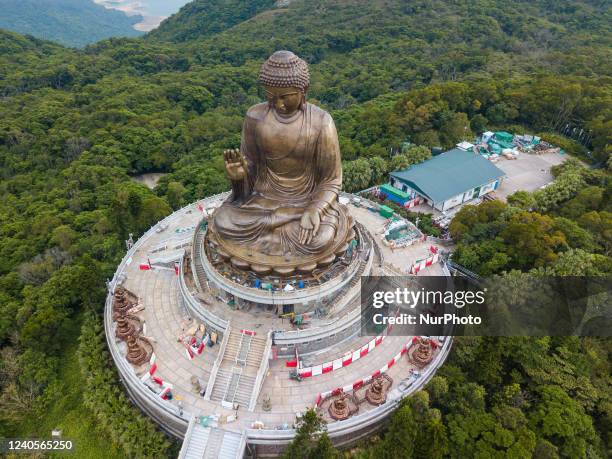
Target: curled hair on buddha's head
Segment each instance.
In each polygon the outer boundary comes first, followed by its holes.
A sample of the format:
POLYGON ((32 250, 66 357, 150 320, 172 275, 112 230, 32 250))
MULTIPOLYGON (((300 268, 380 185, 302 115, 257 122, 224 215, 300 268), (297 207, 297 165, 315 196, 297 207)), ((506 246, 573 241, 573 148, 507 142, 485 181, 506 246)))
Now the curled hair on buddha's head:
POLYGON ((300 58, 290 51, 282 50, 274 53, 265 61, 260 70, 259 79, 260 83, 265 86, 277 88, 285 88, 294 87, 300 89, 304 96, 307 91, 310 83, 310 78, 308 66, 305 61, 300 58))

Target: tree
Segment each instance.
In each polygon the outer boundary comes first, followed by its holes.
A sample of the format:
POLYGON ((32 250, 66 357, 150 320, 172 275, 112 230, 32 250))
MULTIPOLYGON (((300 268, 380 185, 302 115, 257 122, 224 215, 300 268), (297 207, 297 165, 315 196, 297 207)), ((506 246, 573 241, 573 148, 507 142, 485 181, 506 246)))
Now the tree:
POLYGON ((556 251, 566 245, 565 237, 562 232, 554 230, 553 221, 550 217, 531 212, 522 211, 512 216, 506 227, 500 234, 507 246, 507 252, 511 259, 513 267, 521 269, 528 269, 534 266, 542 266, 557 259, 556 251))
POLYGON ((343 163, 343 185, 345 190, 349 192, 356 192, 367 188, 371 182, 372 176, 372 170, 367 160, 363 158, 352 161, 343 163))
POLYGON ((168 183, 166 195, 169 205, 175 210, 180 208, 184 202, 184 197, 186 192, 186 188, 182 184, 178 182, 173 181, 168 183))
POLYGON ((574 219, 576 219, 585 213, 594 210, 599 210, 603 202, 605 190, 601 187, 595 186, 589 186, 579 191, 575 197, 566 203, 560 211, 561 215, 574 219))
POLYGON ((499 125, 509 123, 518 118, 519 114, 518 110, 515 107, 504 102, 500 102, 488 108, 486 112, 486 118, 494 124, 499 125))
POLYGON ((411 145, 404 151, 402 151, 402 155, 406 156, 410 165, 418 164, 428 159, 432 156, 430 148, 425 146, 411 145))
POLYGON ((466 113, 447 112, 443 112, 441 118, 439 133, 441 142, 445 147, 450 148, 454 146, 458 142, 469 138, 473 135, 470 129, 470 124, 466 113))
POLYGON ((444 377, 440 376, 434 376, 431 380, 426 387, 426 389, 429 394, 432 401, 437 403, 441 402, 448 393, 449 388, 448 381, 444 377))
POLYGON ((523 190, 519 190, 512 194, 507 197, 508 204, 519 208, 525 210, 530 210, 534 208, 536 204, 536 201, 532 193, 523 190))
POLYGON ((86 407, 91 410, 99 422, 99 427, 107 432, 113 441, 119 445, 126 455, 133 457, 167 457, 171 455, 171 445, 166 436, 155 428, 153 423, 135 408, 119 385, 114 371, 109 366, 111 360, 105 341, 102 320, 90 313, 85 316, 79 341, 78 356, 84 383, 83 401, 86 407))
POLYGON ((338 457, 338 453, 334 448, 325 429, 325 423, 321 416, 313 409, 308 409, 296 422, 296 435, 285 451, 283 457, 290 459, 298 458, 309 459, 319 459, 317 458, 332 459, 338 457))
POLYGON ((576 171, 567 171, 558 176, 556 180, 541 190, 535 191, 534 196, 536 203, 536 208, 541 212, 547 212, 556 209, 561 204, 572 198, 584 187, 585 183, 583 175, 576 171))
POLYGON ((377 185, 386 180, 387 168, 388 168, 387 163, 383 158, 377 156, 368 159, 371 170, 371 185, 377 185))
POLYGON ((391 171, 396 171, 403 170, 409 167, 411 163, 407 155, 403 154, 395 154, 391 159, 389 167, 391 171))
POLYGON ((604 211, 600 212, 592 211, 581 216, 578 222, 582 227, 588 230, 593 234, 594 234, 598 242, 603 246, 605 255, 612 253, 612 212, 608 212, 604 211))
POLYGON ((439 135, 438 131, 430 129, 425 131, 416 133, 413 137, 415 142, 420 145, 424 145, 428 147, 438 147, 442 145, 442 142, 439 135))
POLYGON ((415 451, 415 442, 418 430, 418 426, 411 406, 407 403, 403 403, 395 412, 392 416, 388 429, 384 436, 383 441, 377 447, 378 452, 376 457, 399 459, 402 458, 410 458, 414 457, 415 451))
POLYGON ((594 236, 588 231, 582 228, 579 224, 572 220, 562 217, 556 217, 554 221, 553 227, 564 234, 568 244, 572 248, 583 249, 589 252, 594 252, 597 248, 597 244, 595 243, 594 236))
POLYGON ((594 430, 591 418, 584 413, 584 409, 560 387, 551 385, 545 385, 539 391, 539 400, 529 417, 530 422, 537 430, 540 435, 557 446, 561 454, 566 457, 587 457, 589 446, 596 444, 598 440, 594 430))
POLYGON ((553 275, 560 276, 599 276, 612 273, 612 261, 607 257, 601 255, 590 253, 579 248, 569 250, 560 254, 557 260, 552 264, 551 269, 553 275))
POLYGON ((487 127, 488 121, 486 117, 479 113, 478 113, 472 117, 470 121, 470 126, 472 131, 479 134, 485 131, 487 127))

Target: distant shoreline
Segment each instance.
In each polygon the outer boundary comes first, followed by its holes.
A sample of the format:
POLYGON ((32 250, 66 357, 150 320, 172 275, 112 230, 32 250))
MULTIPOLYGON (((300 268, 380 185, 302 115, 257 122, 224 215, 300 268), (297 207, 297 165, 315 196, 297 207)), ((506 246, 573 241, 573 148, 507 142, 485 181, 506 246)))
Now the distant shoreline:
POLYGON ((141 1, 123 0, 93 0, 93 2, 106 8, 123 12, 126 16, 139 16, 143 19, 132 26, 135 30, 142 32, 148 32, 158 27, 159 25, 168 16, 160 16, 148 15, 145 10, 145 6, 141 1))

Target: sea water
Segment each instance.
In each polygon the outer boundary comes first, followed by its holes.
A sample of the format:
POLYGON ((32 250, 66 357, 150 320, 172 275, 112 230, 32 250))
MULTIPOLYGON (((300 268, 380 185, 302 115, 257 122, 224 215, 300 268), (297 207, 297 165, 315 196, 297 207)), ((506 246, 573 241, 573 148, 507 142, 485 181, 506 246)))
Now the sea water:
POLYGON ((167 17, 175 13, 184 5, 190 2, 192 0, 139 0, 143 5, 144 10, 151 15, 158 16, 163 16, 167 17))
POLYGON ((175 13, 184 5, 191 0, 95 0, 93 1, 108 8, 122 11, 128 15, 141 15, 144 20, 134 25, 134 28, 141 31, 148 31, 157 27, 159 23, 169 16, 175 13))

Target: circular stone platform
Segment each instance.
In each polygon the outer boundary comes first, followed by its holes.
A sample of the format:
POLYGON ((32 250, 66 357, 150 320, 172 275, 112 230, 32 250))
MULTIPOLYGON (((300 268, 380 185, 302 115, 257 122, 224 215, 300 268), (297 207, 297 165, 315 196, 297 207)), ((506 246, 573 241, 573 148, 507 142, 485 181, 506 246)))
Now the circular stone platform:
MULTIPOLYGON (((439 336, 425 342, 418 337, 360 336, 360 275, 408 275, 413 264, 429 256, 430 242, 419 240, 404 248, 391 250, 381 239, 388 221, 367 207, 375 205, 362 198, 359 206, 346 205, 356 224, 356 241, 351 250, 331 265, 301 276, 279 279, 236 270, 221 258, 216 258, 206 243, 206 220, 229 194, 223 193, 179 209, 146 232, 126 254, 109 285, 105 311, 105 327, 109 348, 128 392, 136 404, 170 434, 185 439, 182 454, 190 450, 198 440, 205 442, 207 454, 243 454, 245 448, 261 456, 278 454, 293 437, 295 416, 310 407, 317 407, 328 423, 329 436, 337 446, 347 445, 376 430, 402 399, 423 387, 447 357, 452 339, 439 336), (120 286, 124 288, 131 308, 120 307, 132 326, 127 333, 126 321, 113 314, 114 291, 120 286), (147 356, 152 349, 151 358, 134 366, 126 356, 147 356), (418 344, 419 355, 432 356, 429 362, 410 360, 418 344), (117 333, 118 319, 123 332, 117 333), (431 352, 420 349, 431 345, 431 352)), ((429 275, 449 274, 441 264, 428 265, 429 275)))
POLYGON ((340 291, 357 276, 370 274, 359 268, 360 264, 374 256, 371 247, 371 237, 361 225, 357 225, 353 234, 354 245, 331 263, 323 267, 316 268, 307 273, 296 273, 292 275, 276 276, 272 273, 262 274, 234 268, 233 263, 225 258, 218 255, 214 245, 208 241, 207 235, 200 224, 193 242, 199 246, 196 251, 195 263, 202 266, 209 289, 213 289, 217 294, 226 297, 232 296, 241 300, 261 305, 301 305, 301 309, 306 311, 335 293, 340 291))

